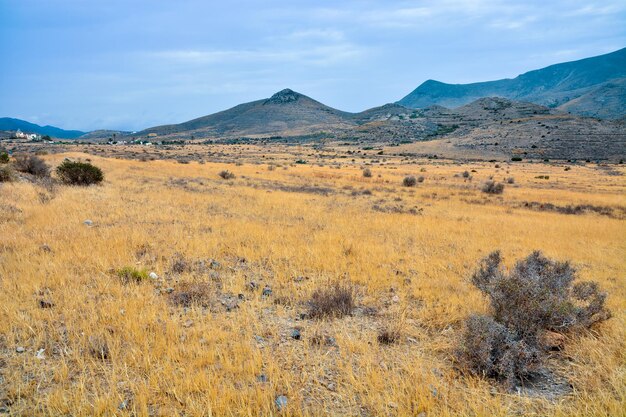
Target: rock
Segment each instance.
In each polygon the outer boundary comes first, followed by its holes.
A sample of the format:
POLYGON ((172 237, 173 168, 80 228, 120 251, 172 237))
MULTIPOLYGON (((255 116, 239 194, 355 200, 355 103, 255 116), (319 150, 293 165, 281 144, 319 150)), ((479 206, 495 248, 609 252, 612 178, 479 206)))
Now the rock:
POLYGON ((209 266, 213 269, 217 269, 221 267, 221 265, 218 261, 214 260, 211 260, 209 266))
POLYGON ((246 300, 245 299, 245 295, 241 293, 238 294, 238 299, 242 301, 246 300))
POLYGON ((16 352, 19 353, 23 353, 25 352, 25 348, 21 346, 20 346, 16 348, 16 352))
POLYGON ((128 408, 129 402, 126 400, 125 400, 121 402, 118 407, 118 410, 126 410, 128 408))
POLYGON ((154 272, 150 272, 149 277, 154 280, 158 279, 160 277, 154 272))
POLYGON ((165 289, 165 291, 167 294, 171 294, 174 290, 174 288, 170 287, 169 287, 165 289))
POLYGON ((192 326, 193 324, 193 320, 189 319, 187 320, 183 323, 183 327, 188 328, 192 326))
POLYGON ((220 301, 221 303, 226 309, 229 312, 235 309, 239 308, 239 300, 233 296, 229 295, 223 297, 220 301))
POLYGON ((301 331, 298 329, 296 328, 292 330, 291 334, 291 338, 295 339, 296 340, 300 340, 301 338, 301 331))
POLYGON ((275 400, 275 404, 278 410, 278 411, 282 411, 287 405, 288 401, 287 397, 283 395, 278 395, 275 400))
POLYGON ((42 348, 38 350, 35 356, 37 359, 41 360, 45 359, 45 355, 44 354, 45 350, 46 349, 42 348))
POLYGON ((257 381, 261 383, 267 383, 268 381, 268 379, 266 375, 265 374, 261 374, 257 376, 257 381))
POLYGON ((400 300, 399 296, 398 295, 394 295, 392 298, 392 302, 394 303, 398 303, 400 300))
POLYGON ((262 296, 266 297, 271 295, 272 293, 272 289, 268 286, 263 287, 262 296))
POLYGON ((40 246, 40 250, 47 253, 51 253, 52 251, 52 250, 49 245, 45 244, 44 244, 40 246))
POLYGON ((43 309, 52 308, 54 305, 54 303, 50 302, 52 301, 41 299, 39 301, 39 307, 43 309))
POLYGON ((265 342, 264 338, 260 336, 256 335, 254 335, 254 337, 257 343, 261 344, 265 342))
POLYGON ((248 283, 247 286, 250 291, 254 291, 258 286, 258 284, 254 281, 252 281, 248 283))
POLYGON ((93 225, 93 221, 88 219, 86 221, 85 219, 83 223, 87 226, 91 226, 93 225))

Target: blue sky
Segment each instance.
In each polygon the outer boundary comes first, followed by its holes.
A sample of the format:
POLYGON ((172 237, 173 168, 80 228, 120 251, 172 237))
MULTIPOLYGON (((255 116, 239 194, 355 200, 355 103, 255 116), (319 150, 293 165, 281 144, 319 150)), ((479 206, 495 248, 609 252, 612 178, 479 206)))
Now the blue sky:
POLYGON ((240 103, 267 97, 286 86, 342 110, 357 111, 398 100, 427 79, 461 83, 510 77, 551 64, 610 52, 626 46, 626 0, 547 0, 535 1, 467 0, 382 1, 232 0, 225 2, 191 0, 0 0, 0 92, 0 116, 17 117, 37 123, 86 130, 101 128, 136 130, 157 124, 174 123, 226 109, 240 103))

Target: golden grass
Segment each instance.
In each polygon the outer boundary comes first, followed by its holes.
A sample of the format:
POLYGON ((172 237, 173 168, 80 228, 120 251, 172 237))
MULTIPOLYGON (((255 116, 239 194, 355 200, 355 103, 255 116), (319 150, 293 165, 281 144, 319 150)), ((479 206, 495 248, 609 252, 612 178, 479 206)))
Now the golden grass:
MULTIPOLYGON (((0 184, 0 396, 14 415, 134 415, 247 416, 276 414, 275 397, 284 393, 289 401, 283 415, 416 415, 424 411, 429 416, 581 415, 592 416, 622 415, 626 405, 626 220, 594 214, 571 215, 520 208, 518 203, 528 201, 626 207, 624 176, 610 176, 593 166, 575 166, 568 172, 562 166, 541 164, 457 164, 447 161, 423 161, 407 166, 396 160, 372 169, 374 178, 364 178, 357 166, 344 160, 342 169, 299 164, 268 170, 267 165, 206 163, 144 162, 91 157, 106 175, 104 185, 85 188, 60 186, 51 192, 29 183, 0 184), (467 280, 480 258, 495 249, 502 249, 508 265, 537 248, 552 258, 573 260, 581 278, 598 281, 609 294, 608 305, 615 317, 580 338, 572 337, 554 368, 574 385, 573 394, 554 400, 513 395, 482 379, 460 375, 453 367, 452 355, 465 316, 487 309, 486 302, 467 280), (312 292, 337 280, 350 280, 358 289, 356 315, 323 322, 298 318, 312 292), (179 282, 209 282, 216 298, 211 308, 182 308, 168 303, 167 287, 176 290, 179 282), (159 279, 137 284, 123 284, 113 271, 126 266, 157 272, 159 279), (513 176, 516 184, 507 186, 502 196, 486 196, 477 186, 491 174, 498 180, 513 176), (220 266, 193 268, 180 274, 169 272, 176 255, 191 261, 215 259, 220 266), (379 330, 384 328, 401 329, 401 341, 390 346, 376 343, 379 330), (244 294, 238 309, 227 311, 220 303, 220 296, 244 294), (401 187, 401 179, 408 174, 427 178, 415 188, 401 187), (334 337, 337 346, 310 343, 318 335, 334 337), (217 176, 225 168, 238 176, 229 182, 217 176), (475 169, 471 183, 453 175, 475 169), (294 326, 302 329, 302 341, 289 337, 294 326), (274 290, 270 298, 260 295, 265 284, 274 290), (54 303, 53 308, 39 308, 40 298, 54 303), (94 353, 104 346, 108 351, 107 360, 94 353), (362 313, 366 306, 376 308, 376 315, 362 313), (247 290, 250 281, 260 284, 256 291, 247 290), (37 350, 44 349, 45 359, 36 359, 37 350), (407 211, 416 207, 423 210, 417 216, 407 211), (390 212, 373 210, 374 204, 390 212)), ((70 153, 45 157, 54 166, 65 157, 88 157, 83 154, 70 153)))

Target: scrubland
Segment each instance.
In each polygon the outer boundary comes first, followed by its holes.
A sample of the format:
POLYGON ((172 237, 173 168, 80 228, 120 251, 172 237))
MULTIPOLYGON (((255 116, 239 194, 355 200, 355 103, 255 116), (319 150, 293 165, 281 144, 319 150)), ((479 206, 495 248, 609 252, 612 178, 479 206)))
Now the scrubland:
POLYGON ((462 416, 619 416, 626 407, 626 168, 571 164, 566 172, 564 164, 488 162, 463 163, 423 159, 408 165, 399 159, 382 166, 370 166, 372 177, 364 177, 358 164, 340 160, 341 168, 308 164, 275 164, 178 163, 171 160, 137 161, 69 153, 44 157, 54 167, 66 158, 92 160, 105 174, 103 185, 86 187, 42 186, 26 181, 0 184, 0 405, 11 415, 60 415, 251 416, 257 415, 462 416), (529 387, 511 391, 496 382, 462 372, 453 358, 466 317, 487 311, 487 299, 468 281, 480 259, 499 248, 508 266, 537 249, 552 259, 572 261, 581 279, 594 280, 608 293, 607 304, 614 317, 567 340, 564 349, 550 354, 549 366, 568 392, 556 395, 529 387), (306 315, 312 293, 338 283, 354 288, 356 305, 350 316, 314 319, 306 315), (490 178, 506 184, 502 195, 481 193, 481 184, 490 178), (139 271, 138 283, 119 276, 122 269, 139 271), (406 175, 425 178, 413 187, 401 186, 406 175), (378 336, 385 330, 399 336, 390 343, 381 343, 378 336), (228 169, 236 178, 224 179, 218 174, 228 169), (275 404, 280 394, 287 398, 286 407, 275 404))

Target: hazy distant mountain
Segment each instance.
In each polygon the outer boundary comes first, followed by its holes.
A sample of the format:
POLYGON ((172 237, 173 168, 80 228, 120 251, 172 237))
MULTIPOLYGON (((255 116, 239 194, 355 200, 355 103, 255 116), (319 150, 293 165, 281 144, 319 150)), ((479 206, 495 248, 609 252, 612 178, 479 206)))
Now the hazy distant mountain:
POLYGON ((132 133, 128 131, 110 130, 106 130, 102 129, 103 130, 96 130, 88 132, 79 137, 80 140, 92 140, 113 139, 117 139, 123 136, 132 133))
POLYGON ((607 118, 619 118, 624 116, 624 104, 626 100, 624 81, 626 77, 626 48, 615 52, 595 57, 554 65, 541 69, 528 72, 515 78, 467 84, 449 84, 429 79, 397 103, 404 106, 414 108, 424 108, 435 104, 447 107, 458 107, 483 97, 496 96, 539 104, 550 107, 559 107, 572 113, 607 118), (612 97, 611 100, 602 101, 602 97, 612 97), (595 107, 594 103, 600 103, 602 109, 595 107), (587 96, 578 103, 574 100, 587 96))
POLYGON ((46 125, 47 126, 42 126, 18 119, 12 118, 0 118, 0 130, 9 131, 15 131, 20 130, 25 133, 35 133, 41 135, 47 135, 54 138, 73 139, 85 134, 85 132, 74 130, 65 130, 57 127, 46 125))

